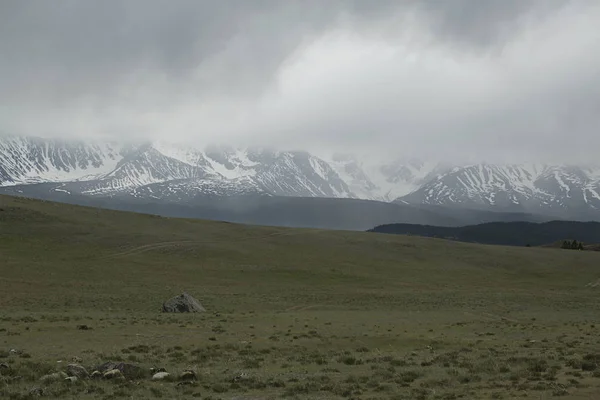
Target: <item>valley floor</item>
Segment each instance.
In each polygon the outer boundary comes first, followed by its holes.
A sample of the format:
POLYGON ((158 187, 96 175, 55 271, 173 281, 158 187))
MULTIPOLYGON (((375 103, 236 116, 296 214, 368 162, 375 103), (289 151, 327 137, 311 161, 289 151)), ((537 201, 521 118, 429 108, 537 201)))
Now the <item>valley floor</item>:
POLYGON ((48 398, 117 399, 121 398, 212 399, 544 399, 559 396, 566 399, 600 399, 600 352, 597 347, 598 317, 599 253, 476 245, 421 238, 366 233, 256 227, 211 222, 180 220, 3 197, 0 221, 0 398, 24 399, 42 391, 48 398), (92 379, 41 381, 42 376, 67 370, 67 364, 78 362, 90 371, 109 360, 139 366, 141 372, 121 380, 92 379), (199 299, 208 311, 202 314, 161 314, 161 302, 185 290, 199 299), (171 379, 151 381, 151 367, 165 368, 171 379), (197 380, 181 381, 178 376, 186 369, 194 370, 197 380))

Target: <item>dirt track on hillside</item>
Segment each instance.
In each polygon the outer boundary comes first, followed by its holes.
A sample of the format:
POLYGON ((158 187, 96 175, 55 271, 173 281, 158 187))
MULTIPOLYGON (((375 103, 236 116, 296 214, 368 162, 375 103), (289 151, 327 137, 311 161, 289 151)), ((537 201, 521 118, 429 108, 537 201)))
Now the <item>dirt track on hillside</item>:
MULTIPOLYGON (((134 247, 124 251, 115 253, 102 258, 117 258, 140 254, 151 251, 174 247, 196 245, 218 244, 226 241, 222 240, 204 241, 183 240, 179 241, 159 242, 134 247)), ((236 243, 244 241, 263 240, 280 236, 293 236, 302 234, 306 234, 306 232, 295 232, 276 232, 268 235, 260 236, 252 236, 239 240, 235 241, 236 243)), ((316 234, 318 231, 310 233, 316 234)))

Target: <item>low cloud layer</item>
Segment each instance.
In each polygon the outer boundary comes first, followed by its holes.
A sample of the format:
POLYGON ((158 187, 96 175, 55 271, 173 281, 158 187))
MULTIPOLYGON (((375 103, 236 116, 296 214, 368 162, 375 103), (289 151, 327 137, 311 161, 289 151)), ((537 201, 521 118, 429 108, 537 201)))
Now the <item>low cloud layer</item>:
POLYGON ((46 136, 99 136, 271 145, 322 151, 355 151, 451 159, 462 158, 495 161, 594 161, 600 144, 600 4, 594 0, 538 0, 368 1, 364 0, 298 1, 255 0, 249 1, 136 0, 103 2, 80 0, 1 2, 0 6, 0 133, 46 136))

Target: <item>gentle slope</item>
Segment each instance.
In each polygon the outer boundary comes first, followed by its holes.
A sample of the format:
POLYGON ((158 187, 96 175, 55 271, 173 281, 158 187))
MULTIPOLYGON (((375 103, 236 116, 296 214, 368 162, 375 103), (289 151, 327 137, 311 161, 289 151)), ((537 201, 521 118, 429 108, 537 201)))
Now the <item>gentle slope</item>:
POLYGON ((206 221, 174 219, 0 196, 0 315, 2 322, 0 356, 9 367, 0 383, 0 396, 15 399, 40 385, 54 398, 205 398, 222 399, 245 398, 398 399, 462 398, 545 398, 560 392, 566 398, 592 398, 600 393, 600 381, 591 369, 582 370, 582 362, 595 356, 600 253, 477 245, 433 239, 369 233, 261 227, 206 221), (154 383, 147 376, 136 384, 91 381, 71 386, 63 383, 41 384, 38 379, 44 373, 60 370, 75 355, 88 367, 111 360, 122 360, 146 367, 163 366, 175 375, 187 367, 197 370, 199 382, 181 387, 174 382, 154 383), (186 290, 200 300, 209 312, 201 315, 161 315, 161 302, 186 290), (24 350, 25 355, 10 355, 11 348, 24 350), (84 323, 90 330, 76 329, 84 323))

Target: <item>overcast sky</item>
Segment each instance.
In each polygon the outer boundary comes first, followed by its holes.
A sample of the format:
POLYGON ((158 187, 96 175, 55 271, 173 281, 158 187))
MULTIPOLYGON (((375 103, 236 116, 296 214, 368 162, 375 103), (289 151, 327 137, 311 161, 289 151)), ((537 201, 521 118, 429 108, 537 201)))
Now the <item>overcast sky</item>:
POLYGON ((476 157, 494 160, 594 161, 600 152, 600 1, 594 0, 215 0, 27 0, 0 1, 0 132, 16 134, 75 136, 104 136, 269 145, 298 148, 389 153, 438 158, 476 157))

